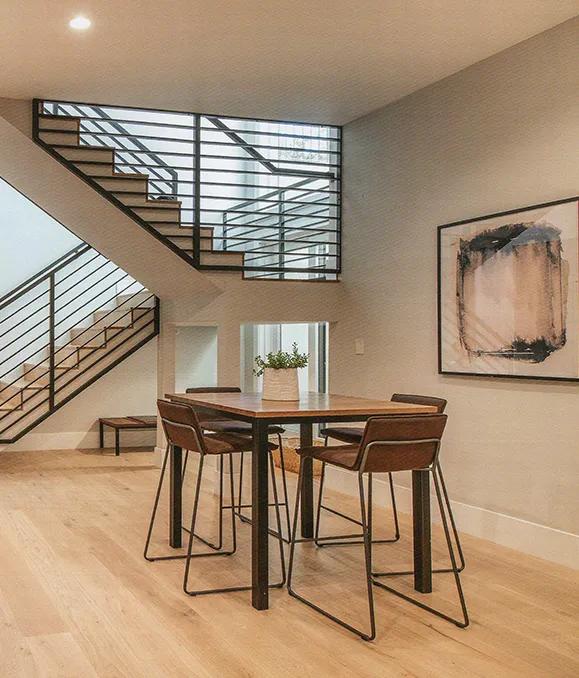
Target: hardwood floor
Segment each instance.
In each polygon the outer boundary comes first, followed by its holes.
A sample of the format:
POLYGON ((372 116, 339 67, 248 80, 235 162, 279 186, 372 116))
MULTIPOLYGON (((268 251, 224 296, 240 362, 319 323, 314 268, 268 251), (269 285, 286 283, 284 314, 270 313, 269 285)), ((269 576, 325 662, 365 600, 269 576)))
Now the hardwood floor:
MULTIPOLYGON (((477 676, 574 677, 579 675, 579 573, 464 535, 463 544, 468 562, 463 581, 472 624, 463 631, 379 589, 375 592, 378 638, 373 644, 361 641, 287 595, 285 590, 272 590, 270 611, 260 613, 250 608, 248 592, 188 598, 181 591, 182 561, 146 563, 141 554, 158 471, 152 464, 151 452, 128 450, 116 459, 110 451, 3 452, 0 456, 0 678, 176 678, 212 676, 385 676, 454 677, 477 676)), ((302 545, 294 585, 360 624, 365 621, 360 547, 317 548, 302 545)), ((240 525, 238 554, 229 558, 198 559, 193 565, 194 585, 217 586, 249 582, 249 527, 240 525)), ((411 563, 409 518, 402 516, 403 542, 376 547, 376 564, 394 569, 411 563)), ((437 575, 433 599, 451 609, 455 602, 451 575, 437 575)), ((214 526, 214 495, 208 490, 203 497, 202 533, 208 536, 214 526)), ((377 509, 375 519, 378 536, 387 536, 391 526, 389 511, 377 509)), ((161 550, 166 514, 161 517, 155 547, 161 550)), ((353 510, 349 498, 329 495, 329 499, 353 510)), ((328 519, 323 530, 344 530, 334 519, 328 519)), ((272 577, 278 576, 280 562, 272 556, 272 577)), ((444 562, 444 549, 435 547, 437 561, 444 562)))

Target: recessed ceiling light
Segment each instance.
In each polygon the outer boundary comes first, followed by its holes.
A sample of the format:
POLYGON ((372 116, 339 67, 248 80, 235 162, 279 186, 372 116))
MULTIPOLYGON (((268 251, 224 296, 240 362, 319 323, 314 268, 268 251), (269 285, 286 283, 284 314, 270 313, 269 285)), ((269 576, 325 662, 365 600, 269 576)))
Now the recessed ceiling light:
POLYGON ((69 26, 74 29, 79 30, 84 30, 88 29, 91 25, 91 21, 87 18, 81 15, 69 20, 69 26))

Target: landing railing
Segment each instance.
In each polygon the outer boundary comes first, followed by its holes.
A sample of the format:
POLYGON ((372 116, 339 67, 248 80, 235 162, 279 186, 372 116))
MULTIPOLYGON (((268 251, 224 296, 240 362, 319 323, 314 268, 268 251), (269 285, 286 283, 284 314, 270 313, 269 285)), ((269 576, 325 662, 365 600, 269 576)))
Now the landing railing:
POLYGON ((35 275, 24 282, 0 299, 0 443, 7 444, 14 442, 157 334, 159 327, 158 300, 120 268, 86 244, 81 244, 35 275))
POLYGON ((341 129, 335 126, 262 120, 112 106, 52 101, 35 101, 36 114, 64 116, 79 120, 80 130, 63 130, 59 141, 50 145, 64 156, 67 149, 82 147, 114 149, 114 172, 148 177, 146 217, 142 206, 143 190, 126 188, 105 189, 110 172, 99 173, 99 161, 91 158, 74 161, 75 171, 83 171, 92 185, 144 226, 199 269, 220 270, 241 270, 246 277, 298 279, 335 279, 341 270, 341 214, 340 207, 341 129), (175 201, 175 215, 168 214, 167 199, 175 201), (155 209, 154 200, 164 201, 155 209), (211 252, 211 260, 203 257, 211 252))

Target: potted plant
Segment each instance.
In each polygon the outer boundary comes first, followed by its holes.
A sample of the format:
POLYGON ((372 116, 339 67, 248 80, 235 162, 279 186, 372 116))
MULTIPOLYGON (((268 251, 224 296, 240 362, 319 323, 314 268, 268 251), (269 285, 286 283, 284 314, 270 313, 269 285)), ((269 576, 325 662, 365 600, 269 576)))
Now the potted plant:
POLYGON ((308 365, 309 354, 299 354, 297 343, 293 343, 291 352, 279 351, 275 353, 269 352, 264 359, 260 356, 255 357, 256 368, 252 371, 257 376, 263 376, 262 400, 291 401, 299 400, 298 369, 308 365))

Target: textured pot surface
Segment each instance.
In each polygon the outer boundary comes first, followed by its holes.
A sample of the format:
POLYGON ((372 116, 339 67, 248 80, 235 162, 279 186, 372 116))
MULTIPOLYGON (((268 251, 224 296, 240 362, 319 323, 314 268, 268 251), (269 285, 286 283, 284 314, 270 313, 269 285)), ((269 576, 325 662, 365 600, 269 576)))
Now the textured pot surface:
POLYGON ((297 368, 281 369, 266 368, 263 377, 263 381, 262 400, 288 401, 299 401, 299 392, 297 368))

